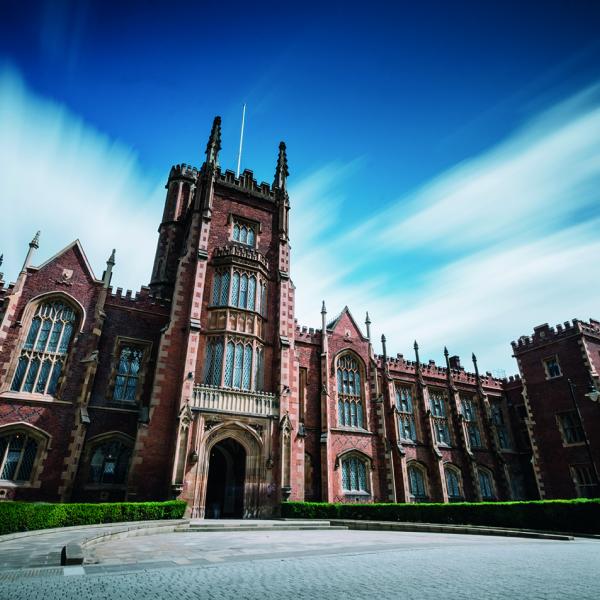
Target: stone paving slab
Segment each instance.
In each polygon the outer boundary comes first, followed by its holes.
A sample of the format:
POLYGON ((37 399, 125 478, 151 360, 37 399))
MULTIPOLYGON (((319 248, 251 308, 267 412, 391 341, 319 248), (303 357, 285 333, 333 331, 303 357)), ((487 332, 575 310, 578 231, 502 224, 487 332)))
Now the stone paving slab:
MULTIPOLYGON (((203 600, 292 598, 296 600, 353 600, 374 598, 412 600, 505 599, 550 600, 559 599, 596 600, 600 595, 597 573, 600 569, 600 545, 597 540, 579 539, 572 542, 458 535, 363 531, 331 532, 328 539, 325 532, 297 532, 275 531, 266 535, 262 532, 200 533, 196 535, 161 534, 152 538, 122 539, 96 546, 123 552, 127 544, 155 539, 158 543, 154 562, 66 567, 63 576, 39 574, 50 569, 39 569, 37 574, 19 578, 9 573, 0 573, 0 600, 138 600, 203 600), (176 539, 195 539, 204 552, 220 554, 224 561, 212 563, 192 560, 190 555, 197 551, 191 546, 179 548, 176 539), (180 566, 173 562, 181 557, 190 559, 190 565, 180 566), (277 556, 269 559, 263 550, 270 545, 277 556), (240 549, 258 551, 241 554, 240 549), (289 556, 283 549, 290 548, 289 556)), ((138 552, 134 544, 131 550, 133 559, 138 552)))

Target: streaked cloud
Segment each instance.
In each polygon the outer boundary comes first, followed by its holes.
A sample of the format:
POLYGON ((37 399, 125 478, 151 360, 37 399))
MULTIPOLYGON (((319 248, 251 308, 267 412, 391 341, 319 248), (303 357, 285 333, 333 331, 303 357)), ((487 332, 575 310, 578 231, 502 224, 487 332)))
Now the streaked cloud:
MULTIPOLYGON (((532 120, 498 146, 451 169, 361 223, 350 223, 333 237, 321 238, 318 246, 297 236, 292 273, 298 289, 297 311, 299 319, 318 326, 319 299, 325 298, 332 313, 348 303, 360 322, 366 309, 370 311, 377 342, 382 331, 387 335, 389 351, 412 354, 412 341, 418 339, 425 355, 441 361, 443 345, 466 358, 476 350, 484 369, 516 371, 509 343, 541 322, 598 316, 600 291, 600 245, 597 234, 600 216, 600 93, 596 85, 532 120)), ((336 178, 330 173, 306 204, 320 205, 320 198, 335 191, 336 178)), ((351 202, 351 192, 343 189, 339 178, 338 202, 351 202)))
POLYGON ((64 107, 49 100, 37 97, 28 90, 16 72, 7 69, 0 72, 0 161, 2 172, 2 191, 0 197, 3 231, 0 250, 5 256, 3 270, 9 279, 16 277, 27 249, 27 243, 38 229, 42 231, 41 246, 33 263, 39 264, 75 239, 80 238, 97 277, 101 275, 112 247, 117 249, 117 264, 113 279, 115 286, 137 289, 149 279, 156 243, 156 229, 161 217, 165 183, 145 174, 134 152, 125 145, 96 130, 64 107))

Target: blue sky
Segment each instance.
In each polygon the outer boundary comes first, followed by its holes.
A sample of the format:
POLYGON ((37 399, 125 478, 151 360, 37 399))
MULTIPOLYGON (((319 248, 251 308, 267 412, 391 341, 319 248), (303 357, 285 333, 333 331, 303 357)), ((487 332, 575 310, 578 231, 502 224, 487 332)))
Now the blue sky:
POLYGON ((417 337, 426 356, 441 361, 443 345, 466 359, 474 349, 484 370, 516 371, 509 343, 541 322, 600 316, 600 240, 600 5, 592 1, 501 2, 291 3, 29 1, 0 1, 0 197, 5 278, 14 280, 33 232, 42 229, 39 263, 79 236, 98 275, 112 247, 118 248, 114 284, 133 289, 148 281, 169 167, 177 161, 200 165, 213 115, 223 115, 223 167, 235 168, 242 103, 248 103, 243 167, 252 168, 259 180, 272 181, 278 141, 287 141, 291 175, 293 278, 297 287, 297 313, 300 323, 318 326, 321 297, 333 315, 347 303, 360 322, 369 309, 376 337, 386 332, 389 353, 409 353, 417 337))

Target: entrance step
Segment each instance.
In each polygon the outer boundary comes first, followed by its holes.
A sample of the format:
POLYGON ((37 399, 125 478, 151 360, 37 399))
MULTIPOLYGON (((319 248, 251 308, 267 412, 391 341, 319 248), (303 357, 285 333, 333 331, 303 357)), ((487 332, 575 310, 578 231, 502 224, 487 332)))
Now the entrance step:
POLYGON ((344 530, 348 527, 342 524, 333 526, 329 521, 293 520, 244 520, 240 519, 232 520, 220 520, 210 519, 202 520, 198 519, 191 522, 189 526, 183 526, 176 529, 175 531, 186 532, 251 531, 260 531, 323 530, 344 530))
POLYGON ((247 526, 241 525, 225 526, 197 526, 191 525, 188 527, 179 527, 174 531, 188 533, 213 532, 235 532, 258 531, 302 531, 306 530, 313 531, 325 530, 329 531, 334 530, 348 530, 347 526, 310 525, 309 525, 286 525, 281 526, 265 525, 259 525, 247 526))

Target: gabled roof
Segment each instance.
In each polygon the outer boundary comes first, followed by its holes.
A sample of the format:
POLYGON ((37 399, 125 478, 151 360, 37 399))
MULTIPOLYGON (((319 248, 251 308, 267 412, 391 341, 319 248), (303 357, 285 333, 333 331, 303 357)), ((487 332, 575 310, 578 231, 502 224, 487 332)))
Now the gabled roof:
POLYGON ((32 267, 37 270, 41 269, 53 262, 59 257, 68 251, 72 249, 79 253, 88 275, 93 281, 100 282, 96 277, 78 238, 37 267, 32 267))
POLYGON ((350 320, 356 330, 365 341, 368 339, 364 335, 361 329, 353 317, 347 305, 346 305, 336 318, 331 321, 327 324, 327 330, 332 331, 336 328, 345 313, 350 320))

